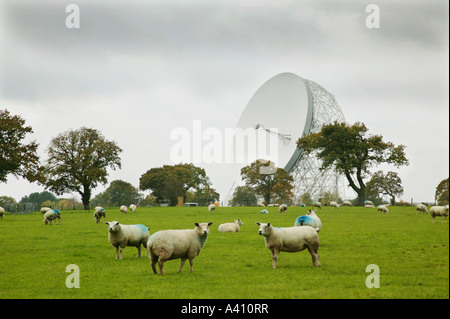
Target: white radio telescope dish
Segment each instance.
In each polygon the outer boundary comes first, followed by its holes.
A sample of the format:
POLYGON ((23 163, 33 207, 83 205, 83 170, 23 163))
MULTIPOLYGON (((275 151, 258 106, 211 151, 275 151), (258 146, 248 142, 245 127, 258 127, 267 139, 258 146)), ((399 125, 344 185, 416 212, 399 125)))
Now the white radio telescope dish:
MULTIPOLYGON (((276 147, 271 147, 265 154, 264 160, 269 160, 275 163, 277 167, 282 168, 294 178, 294 194, 297 201, 302 194, 308 193, 314 199, 318 199, 326 192, 335 193, 337 197, 345 198, 345 186, 342 177, 333 170, 319 171, 320 163, 314 154, 306 155, 302 150, 297 148, 296 142, 300 137, 320 131, 323 125, 335 122, 344 122, 345 118, 333 95, 316 83, 292 73, 281 73, 271 78, 262 85, 251 98, 238 121, 236 128, 243 130, 255 130, 259 140, 266 135, 266 142, 270 143, 277 142, 276 147)), ((258 141, 248 140, 247 147, 258 150, 258 145, 251 145, 252 142, 258 144, 258 141)), ((240 165, 240 168, 249 164, 240 165)))

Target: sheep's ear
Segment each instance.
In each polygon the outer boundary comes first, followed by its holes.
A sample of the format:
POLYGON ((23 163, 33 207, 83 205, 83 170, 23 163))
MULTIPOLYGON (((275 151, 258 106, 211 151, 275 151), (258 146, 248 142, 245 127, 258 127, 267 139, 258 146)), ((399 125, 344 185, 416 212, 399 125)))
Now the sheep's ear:
POLYGON ((271 222, 267 223, 267 226, 271 226, 270 223, 271 222))
POLYGON ((195 226, 199 227, 199 223, 195 223, 195 226))
POLYGON ((258 222, 255 223, 259 226, 262 225, 258 222))
POLYGON ((210 222, 209 221, 208 226, 210 226, 214 223, 212 222, 210 222))
POLYGON ((103 222, 108 225, 109 225, 109 222, 103 222))

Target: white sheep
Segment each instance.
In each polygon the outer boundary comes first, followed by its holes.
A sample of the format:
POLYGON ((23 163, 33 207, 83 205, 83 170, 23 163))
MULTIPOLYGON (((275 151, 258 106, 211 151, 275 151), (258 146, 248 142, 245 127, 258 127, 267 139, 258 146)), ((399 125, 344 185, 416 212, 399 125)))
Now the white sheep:
POLYGON ((40 210, 41 214, 44 214, 48 211, 53 210, 49 207, 42 207, 40 210))
POLYGON ((106 214, 105 209, 101 207, 96 207, 93 215, 96 220, 96 224, 97 223, 100 221, 101 217, 103 217, 105 222, 106 214))
POLYGON ((4 208, 0 206, 0 220, 3 219, 3 215, 5 214, 5 209, 4 208))
POLYGON ((56 209, 55 209, 47 211, 44 215, 44 220, 43 220, 46 225, 54 220, 54 224, 56 224, 56 219, 59 219, 59 224, 61 224, 61 220, 60 211, 56 209))
POLYGON ((216 207, 214 203, 211 203, 208 207, 208 211, 211 212, 211 211, 215 211, 215 209, 216 207))
POLYGON ((283 212, 287 211, 288 207, 286 204, 281 204, 279 207, 279 213, 283 213, 283 212))
POLYGON ((239 218, 238 220, 234 219, 235 222, 233 223, 228 223, 220 224, 218 228, 218 232, 239 232, 240 230, 240 226, 244 224, 243 223, 239 218))
POLYGON ((330 201, 330 206, 332 207, 339 208, 340 206, 336 201, 332 201, 331 203, 330 201))
POLYGON ((190 272, 193 273, 193 260, 201 251, 207 239, 209 232, 209 227, 214 223, 211 222, 207 223, 195 223, 195 229, 173 230, 165 230, 159 231, 150 236, 147 243, 147 248, 148 256, 151 260, 151 266, 154 274, 158 274, 155 266, 157 261, 160 270, 160 274, 164 275, 165 273, 163 265, 165 261, 181 258, 181 263, 178 272, 180 273, 186 260, 189 259, 190 265, 190 272))
POLYGON ((353 204, 349 201, 344 201, 341 206, 346 206, 351 207, 352 205, 353 204))
POLYGON ((322 208, 322 204, 320 203, 321 202, 315 201, 312 203, 312 207, 317 207, 321 209, 322 208))
POLYGON ((140 258, 141 252, 141 243, 147 249, 147 242, 150 236, 149 230, 146 226, 141 224, 131 225, 123 225, 116 221, 110 222, 105 222, 109 227, 108 239, 110 243, 116 250, 116 259, 122 259, 122 255, 123 249, 127 246, 133 246, 137 247, 138 251, 138 258, 140 258), (119 253, 119 246, 120 248, 120 256, 119 253))
POLYGON ((135 211, 137 207, 135 204, 131 204, 130 206, 130 210, 133 212, 135 212, 135 211))
POLYGON ((309 210, 306 215, 299 216, 296 220, 294 225, 297 226, 310 226, 315 229, 317 233, 321 230, 322 226, 322 224, 320 218, 316 215, 315 211, 313 211, 309 210))
POLYGON ((432 221, 434 224, 434 220, 436 216, 442 216, 442 223, 446 223, 447 216, 449 215, 449 205, 445 205, 447 206, 433 206, 431 207, 429 212, 431 217, 432 217, 432 221))
POLYGON ((312 262, 313 266, 320 267, 320 260, 318 252, 320 241, 317 233, 311 226, 297 227, 288 227, 284 228, 274 227, 269 223, 261 223, 257 222, 256 224, 260 226, 258 234, 264 236, 265 246, 272 252, 272 267, 275 268, 280 251, 291 252, 296 252, 301 251, 307 248, 312 257, 312 262))
POLYGON ((127 214, 127 206, 123 205, 121 206, 120 207, 120 212, 122 212, 126 214, 127 214))
POLYGON ((418 204, 416 208, 416 214, 418 213, 422 214, 423 213, 428 213, 428 211, 426 205, 425 205, 421 203, 422 204, 418 204))
POLYGON ((366 205, 370 205, 374 206, 373 202, 369 200, 365 200, 364 203, 366 205))
POLYGON ((374 205, 372 204, 366 204, 365 203, 364 208, 374 208, 374 205))
POLYGON ((387 205, 378 205, 377 207, 377 211, 380 211, 386 214, 389 213, 389 209, 388 209, 387 205))

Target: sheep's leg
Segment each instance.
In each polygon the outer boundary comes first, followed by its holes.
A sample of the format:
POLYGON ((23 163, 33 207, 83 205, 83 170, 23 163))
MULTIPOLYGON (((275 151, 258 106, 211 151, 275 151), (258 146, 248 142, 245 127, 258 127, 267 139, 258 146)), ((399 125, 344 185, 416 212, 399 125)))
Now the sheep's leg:
POLYGON ((186 260, 186 258, 181 258, 181 262, 180 267, 178 271, 178 273, 182 273, 181 272, 186 260))
POLYGON ((115 247, 116 251, 116 255, 115 259, 119 259, 119 256, 118 251, 119 247, 117 246, 115 247))
POLYGON ((190 266, 190 272, 193 273, 193 259, 195 258, 189 258, 190 266))
POLYGON ((308 250, 311 255, 312 259, 312 262, 313 266, 320 267, 320 259, 319 255, 316 248, 316 250, 312 249, 314 248, 308 247, 307 248, 308 250))
POLYGON ((157 274, 156 265, 155 267, 157 260, 157 256, 151 253, 150 252, 151 266, 154 273, 155 274, 157 274))
POLYGON ((436 217, 432 216, 432 223, 435 223, 434 218, 436 217))
POLYGON ((273 249, 271 250, 272 256, 272 268, 276 268, 277 261, 279 253, 279 251, 275 249, 273 249))
POLYGON ((163 277, 165 274, 165 273, 163 265, 164 261, 161 257, 159 257, 158 264, 160 271, 160 273, 163 277))
POLYGON ((123 251, 124 247, 120 246, 120 254, 119 259, 122 259, 123 257, 123 251))
POLYGON ((137 247, 138 251, 138 258, 140 258, 141 254, 141 245, 140 243, 137 247))

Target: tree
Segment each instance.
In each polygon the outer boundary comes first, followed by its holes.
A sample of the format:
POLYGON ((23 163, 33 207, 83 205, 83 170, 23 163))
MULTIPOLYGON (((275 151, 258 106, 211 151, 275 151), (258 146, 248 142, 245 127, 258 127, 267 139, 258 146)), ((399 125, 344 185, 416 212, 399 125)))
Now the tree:
POLYGON ((292 190, 294 186, 290 183, 294 180, 284 169, 278 168, 270 174, 265 173, 265 168, 273 166, 273 162, 262 160, 256 160, 256 161, 241 169, 241 176, 246 185, 252 188, 256 193, 264 198, 266 205, 270 204, 272 197, 278 197, 278 199, 284 199, 293 196, 292 190))
POLYGON ((23 197, 20 201, 20 203, 34 203, 41 204, 46 201, 50 201, 53 202, 57 201, 57 200, 56 196, 51 193, 47 191, 44 191, 40 193, 39 192, 35 192, 23 197))
POLYGON ((405 154, 405 145, 400 145, 396 146, 390 142, 384 142, 382 135, 369 135, 368 130, 364 124, 358 122, 350 126, 349 124, 335 122, 332 124, 324 125, 319 132, 310 134, 301 138, 297 142, 298 148, 303 150, 306 154, 310 154, 314 152, 321 161, 321 170, 334 168, 339 173, 345 175, 351 188, 358 194, 358 205, 363 205, 365 199, 366 187, 364 180, 368 175, 371 167, 383 163, 392 164, 397 167, 408 164, 405 154))
POLYGON ((372 177, 366 186, 366 190, 367 194, 372 194, 375 198, 381 197, 386 195, 391 197, 391 204, 395 206, 395 197, 403 194, 403 190, 402 183, 401 179, 396 172, 389 171, 385 176, 383 171, 376 171, 372 176, 372 177))
POLYGON ((121 167, 121 160, 119 156, 122 150, 115 142, 106 140, 98 130, 84 127, 77 130, 70 130, 60 134, 51 141, 48 151, 48 159, 44 171, 47 178, 46 187, 55 193, 59 195, 66 193, 76 192, 80 194, 85 210, 89 210, 89 204, 92 190, 97 187, 98 183, 106 184, 108 173, 107 169, 110 168, 114 170, 121 167))
POLYGON ((448 178, 441 181, 436 188, 435 197, 436 202, 440 205, 448 205, 449 203, 449 178, 448 178))
POLYGON ((15 176, 24 178, 31 182, 35 182, 44 183, 44 178, 37 153, 38 144, 34 141, 26 144, 22 141, 28 133, 33 133, 31 126, 25 126, 25 120, 21 117, 17 115, 10 115, 9 110, 0 110, 0 182, 7 182, 7 175, 11 174, 15 176))
POLYGON ((257 204, 257 198, 255 192, 251 187, 247 186, 237 186, 233 194, 233 196, 231 200, 231 206, 256 206, 257 204))
POLYGON ((91 202, 92 205, 101 206, 105 205, 117 207, 124 205, 128 206, 132 204, 139 204, 143 196, 139 192, 133 185, 128 182, 120 180, 115 180, 110 183, 108 188, 102 193, 98 194, 91 202))

